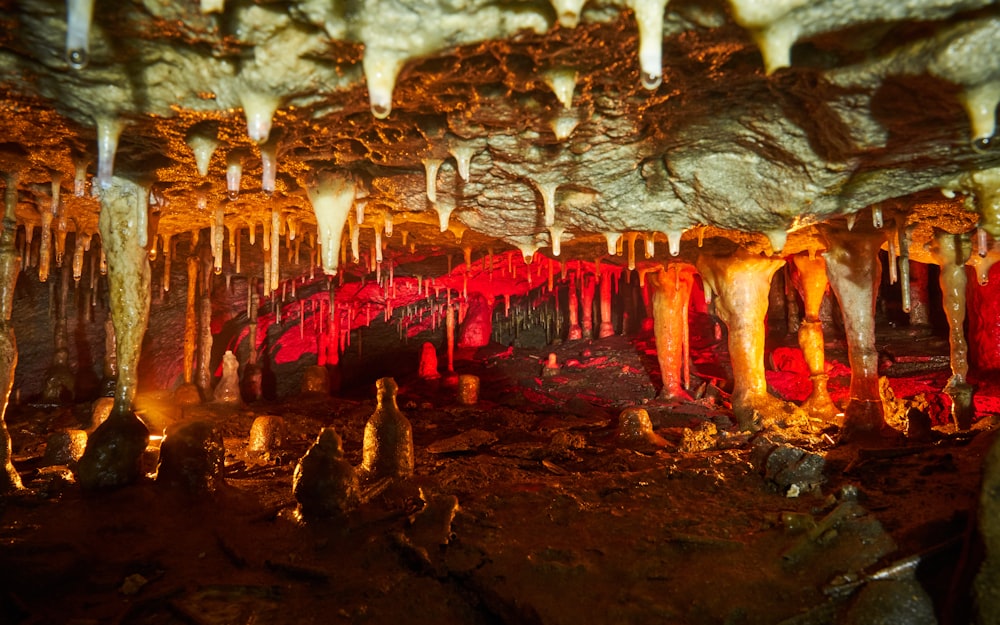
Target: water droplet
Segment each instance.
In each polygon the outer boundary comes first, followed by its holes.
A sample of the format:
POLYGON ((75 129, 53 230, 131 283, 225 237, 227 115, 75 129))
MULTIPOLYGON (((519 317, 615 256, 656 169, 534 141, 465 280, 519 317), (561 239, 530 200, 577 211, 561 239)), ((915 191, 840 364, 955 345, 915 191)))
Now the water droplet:
MULTIPOLYGON (((274 189, 270 188, 264 188, 262 190, 265 196, 269 198, 272 198, 274 194, 274 189)), ((230 197, 232 198, 230 199, 236 199, 234 198, 230 197)))
POLYGON ((229 190, 228 193, 228 197, 230 201, 236 201, 239 197, 239 191, 237 190, 229 190))
POLYGON ((83 49, 73 49, 66 52, 66 60, 73 69, 78 70, 85 68, 89 61, 89 56, 87 51, 83 49))
POLYGON ((662 75, 647 73, 642 73, 641 78, 641 83, 644 88, 648 90, 655 90, 662 84, 662 75))
POLYGON ((391 110, 390 106, 380 103, 371 103, 371 109, 373 116, 379 119, 385 119, 390 114, 391 110))
POLYGON ((972 139, 971 146, 974 152, 981 153, 986 153, 993 145, 993 137, 980 137, 972 139))

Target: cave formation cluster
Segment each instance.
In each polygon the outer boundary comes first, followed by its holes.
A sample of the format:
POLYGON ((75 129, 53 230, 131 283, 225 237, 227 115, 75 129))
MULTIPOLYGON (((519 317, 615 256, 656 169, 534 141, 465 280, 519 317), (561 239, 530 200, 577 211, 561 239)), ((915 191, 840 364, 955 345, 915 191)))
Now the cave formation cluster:
MULTIPOLYGON (((829 284, 841 305, 852 374, 844 437, 876 433, 885 426, 878 386, 874 320, 883 264, 900 287, 904 312, 927 304, 910 290, 912 265, 937 264, 951 341, 953 417, 961 428, 971 423, 970 346, 965 337, 966 289, 988 288, 991 264, 1000 256, 1000 156, 994 135, 1000 88, 1000 15, 988 0, 883 3, 774 1, 482 2, 310 2, 51 3, 30 0, 3 3, 1 167, 6 179, 4 230, 0 248, 5 396, 11 394, 17 357, 11 302, 19 273, 31 271, 44 284, 63 271, 62 309, 70 271, 79 290, 103 283, 110 311, 105 376, 115 380, 105 452, 97 435, 79 465, 84 485, 108 486, 106 470, 146 444, 132 411, 147 320, 171 288, 172 264, 180 254, 187 269, 184 338, 171 337, 178 365, 168 381, 193 402, 211 391, 212 283, 243 283, 250 336, 258 336, 258 312, 268 306, 270 323, 298 317, 303 336, 308 318, 318 366, 336 365, 354 329, 380 316, 399 325, 400 337, 443 325, 449 338, 447 370, 453 373, 451 344, 484 345, 493 308, 529 293, 570 284, 568 312, 550 323, 550 339, 614 335, 610 297, 625 273, 647 281, 665 397, 683 397, 689 390, 687 304, 696 283, 729 331, 735 420, 749 430, 760 416, 791 409, 768 394, 763 375, 763 334, 771 277, 786 264, 794 266, 806 314, 798 336, 814 383, 805 411, 828 420, 839 414, 827 395, 819 308, 829 284)), ((996 360, 990 313, 971 310, 973 361, 988 367, 996 360)), ((57 321, 55 365, 66 366, 65 323, 57 321)), ((251 340, 244 376, 253 383, 259 344, 251 340)))

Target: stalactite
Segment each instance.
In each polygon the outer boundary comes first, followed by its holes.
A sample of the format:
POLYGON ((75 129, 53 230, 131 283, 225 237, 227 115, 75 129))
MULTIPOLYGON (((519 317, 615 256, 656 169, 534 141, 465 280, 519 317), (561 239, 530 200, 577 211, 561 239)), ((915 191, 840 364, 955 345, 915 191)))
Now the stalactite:
MULTIPOLYGON (((336 273, 338 268, 338 254, 342 234, 350 209, 355 197, 355 183, 353 179, 344 175, 321 172, 314 184, 309 187, 309 195, 316 217, 324 273, 331 275, 336 273)), ((354 230, 352 230, 352 250, 357 252, 354 230)))
POLYGON ((635 270, 636 266, 635 251, 635 243, 639 233, 631 232, 625 235, 625 240, 627 259, 627 266, 630 271, 635 270))
POLYGON ((78 70, 85 68, 88 64, 90 59, 89 46, 89 35, 93 16, 94 0, 67 0, 67 20, 65 49, 66 61, 73 69, 78 70))
POLYGON ((812 417, 830 420, 839 412, 829 396, 827 385, 828 381, 825 366, 825 355, 823 325, 820 316, 820 310, 829 282, 827 276, 826 261, 821 257, 811 258, 807 255, 800 254, 793 256, 793 262, 798 272, 797 286, 803 300, 805 320, 801 324, 798 331, 798 341, 808 367, 812 384, 812 392, 802 406, 812 417))
POLYGON ((455 328, 456 324, 454 307, 449 304, 446 308, 446 330, 447 352, 447 370, 449 374, 454 374, 454 368, 455 328))
POLYGON ((223 251, 225 227, 224 222, 224 212, 221 207, 216 209, 213 222, 211 226, 210 237, 213 262, 213 270, 217 275, 221 274, 223 266, 223 251))
POLYGON ((198 123, 190 130, 186 138, 186 143, 191 149, 195 159, 197 171, 202 178, 208 175, 211 159, 220 144, 217 134, 217 127, 213 124, 198 123))
POLYGON ((971 242, 966 235, 937 232, 936 236, 937 250, 941 269, 939 281, 942 294, 942 303, 949 327, 951 376, 944 390, 952 400, 951 415, 958 429, 965 430, 970 428, 975 414, 975 408, 973 404, 973 387, 965 380, 968 373, 968 346, 964 332, 964 326, 966 315, 966 297, 967 277, 965 266, 971 252, 971 242))
POLYGON ((243 148, 235 148, 228 153, 227 158, 227 166, 226 175, 228 199, 231 201, 235 201, 239 198, 242 176, 243 161, 247 154, 243 148))
POLYGON ((89 249, 90 245, 91 235, 77 230, 75 240, 73 262, 72 261, 73 277, 78 284, 82 276, 84 256, 85 251, 89 249))
POLYGON ((119 139, 125 123, 117 117, 101 116, 96 119, 98 150, 98 173, 97 177, 98 185, 101 189, 106 189, 112 184, 115 156, 117 151, 119 139))
POLYGON ((687 333, 686 314, 694 281, 695 268, 687 264, 670 263, 664 271, 652 274, 650 278, 653 292, 652 303, 653 325, 657 356, 663 384, 660 398, 671 399, 683 399, 689 397, 685 390, 686 352, 686 337, 687 333))
POLYGON ((41 236, 39 248, 39 260, 38 267, 39 279, 42 283, 47 281, 50 273, 52 252, 51 251, 53 215, 48 211, 42 211, 40 214, 41 228, 41 236))
POLYGON ((878 382, 878 356, 875 344, 875 303, 881 272, 878 254, 885 236, 880 231, 849 234, 843 231, 830 228, 824 230, 828 250, 824 255, 831 286, 838 299, 843 316, 851 371, 850 401, 845 411, 845 420, 841 434, 842 439, 849 440, 868 435, 876 435, 886 426, 878 382))
POLYGON ((280 281, 280 214, 277 210, 272 210, 271 215, 271 232, 270 255, 270 291, 276 290, 280 281))
POLYGON ((74 173, 74 195, 77 197, 84 197, 86 193, 87 169, 90 163, 90 157, 85 154, 75 154, 73 157, 74 173))
POLYGON ((260 146, 260 150, 262 163, 262 191, 266 196, 271 197, 275 190, 276 185, 277 165, 278 137, 273 136, 260 146))
POLYGON ((765 419, 772 418, 774 412, 782 409, 782 403, 768 393, 764 372, 764 331, 771 277, 784 263, 782 259, 753 255, 740 248, 731 255, 721 256, 703 254, 698 257, 697 266, 704 283, 717 293, 716 312, 729 329, 729 348, 734 380, 732 400, 734 414, 741 430, 756 429, 755 416, 756 411, 765 419))
POLYGON ((559 186, 558 182, 533 180, 532 181, 542 198, 543 202, 543 215, 545 227, 550 227, 554 224, 555 216, 555 195, 556 191, 559 186))
POLYGON ((910 283, 911 277, 909 252, 911 231, 913 229, 904 227, 898 232, 900 247, 899 268, 901 295, 901 306, 904 313, 911 313, 911 287, 910 283))
POLYGON ((425 170, 426 196, 429 202, 433 204, 437 202, 436 185, 437 175, 440 167, 443 162, 442 159, 434 158, 426 158, 422 160, 425 170))
POLYGON ((107 253, 110 305, 116 345, 117 376, 111 415, 92 435, 76 469, 77 480, 84 489, 116 487, 133 482, 141 476, 140 458, 148 443, 148 432, 145 425, 131 412, 138 382, 138 366, 142 341, 147 326, 150 302, 150 272, 145 245, 140 242, 144 235, 139 230, 146 226, 136 221, 137 211, 145 212, 148 190, 122 178, 107 179, 107 185, 101 195, 101 210, 99 220, 102 248, 107 253))

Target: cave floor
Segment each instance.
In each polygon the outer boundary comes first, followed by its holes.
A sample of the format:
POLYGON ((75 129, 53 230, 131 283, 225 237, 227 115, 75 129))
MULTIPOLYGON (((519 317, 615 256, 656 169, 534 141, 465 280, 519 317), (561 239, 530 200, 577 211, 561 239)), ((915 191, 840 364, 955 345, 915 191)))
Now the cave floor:
MULTIPOLYGON (((459 406, 447 381, 400 380, 399 406, 413 425, 417 464, 414 479, 374 492, 360 510, 343 520, 297 521, 290 487, 294 466, 324 425, 338 429, 351 464, 359 464, 363 426, 375 407, 370 387, 355 390, 356 399, 309 395, 241 408, 201 405, 179 412, 161 392, 144 395, 136 407, 150 424, 209 418, 223 431, 227 452, 226 485, 210 495, 192 495, 149 481, 111 492, 84 496, 62 468, 41 466, 46 433, 86 422, 87 407, 15 406, 8 417, 17 465, 30 491, 5 498, 0 509, 0 622, 89 624, 442 623, 589 623, 754 624, 843 622, 865 577, 919 554, 919 567, 896 566, 890 577, 914 573, 933 600, 940 623, 968 622, 971 578, 978 566, 974 524, 982 461, 992 441, 999 387, 979 379, 978 419, 969 433, 941 423, 939 390, 948 378, 940 342, 899 333, 884 345, 884 372, 899 399, 926 392, 934 430, 919 440, 899 436, 865 444, 835 445, 836 424, 814 422, 812 427, 775 428, 753 435, 734 431, 723 392, 708 384, 699 401, 672 402, 657 400, 651 340, 577 341, 546 349, 484 349, 460 356, 455 369, 481 376, 480 403, 459 406), (750 458, 764 437, 773 445, 795 448, 825 459, 819 481, 790 492, 750 458), (617 436, 617 414, 625 405, 644 405, 666 446, 628 447, 617 436), (247 454, 249 425, 259 415, 280 415, 286 426, 282 444, 264 457, 247 454), (540 361, 553 350, 564 367, 557 375, 542 378, 540 361)), ((802 400, 801 377, 771 349, 770 386, 788 399, 802 400)), ((711 340, 692 352, 698 382, 724 379, 726 366, 711 340)), ((845 398, 846 357, 830 344, 831 389, 836 400, 845 398)))

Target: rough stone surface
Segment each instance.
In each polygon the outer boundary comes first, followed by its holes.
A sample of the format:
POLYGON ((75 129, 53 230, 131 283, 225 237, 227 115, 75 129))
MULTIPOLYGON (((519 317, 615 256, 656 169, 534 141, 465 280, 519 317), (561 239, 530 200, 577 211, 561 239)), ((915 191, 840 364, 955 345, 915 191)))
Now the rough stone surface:
POLYGON ((64 430, 48 435, 43 461, 44 465, 65 465, 78 460, 83 454, 87 444, 87 433, 82 430, 64 430))
POLYGON ((252 453, 266 454, 274 451, 281 446, 286 426, 285 422, 280 416, 264 415, 255 418, 250 428, 248 447, 248 451, 252 453))
POLYGON ((293 493, 299 504, 299 512, 304 517, 326 517, 342 515, 354 509, 360 503, 360 493, 358 477, 354 469, 344 458, 341 439, 333 428, 324 428, 315 442, 298 463, 293 474, 293 493))
POLYGON ((766 437, 760 437, 754 442, 750 458, 751 465, 782 493, 798 493, 813 489, 824 481, 823 471, 825 466, 825 460, 822 456, 791 445, 776 443, 766 437))
POLYGON ((859 592, 844 619, 845 625, 937 625, 938 621, 931 598, 916 579, 903 579, 901 580, 882 580, 869 582, 859 592))
POLYGON ((118 488, 135 482, 141 477, 142 473, 140 461, 149 439, 148 429, 132 412, 127 413, 114 413, 98 427, 94 431, 89 438, 86 449, 75 469, 76 480, 84 490, 98 490, 118 488))
POLYGON ((225 455, 225 450, 221 431, 213 424, 207 421, 196 421, 176 426, 169 431, 161 443, 157 482, 162 484, 182 487, 192 493, 202 493, 214 491, 224 484, 223 474, 225 455))

